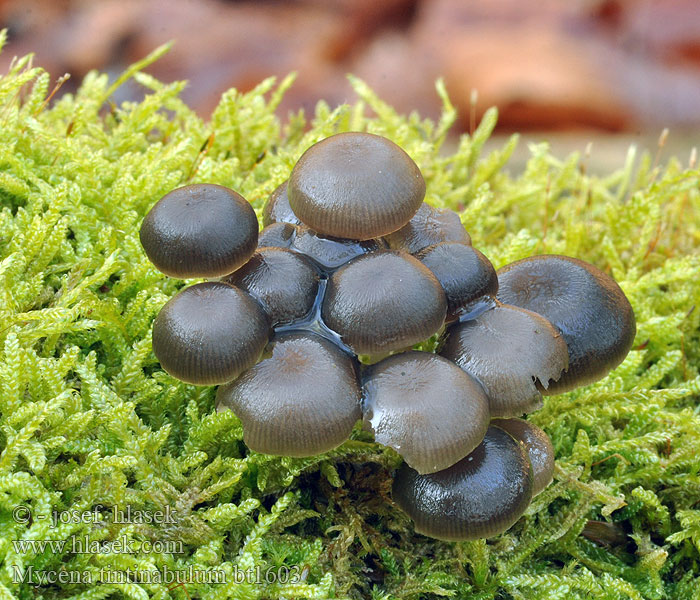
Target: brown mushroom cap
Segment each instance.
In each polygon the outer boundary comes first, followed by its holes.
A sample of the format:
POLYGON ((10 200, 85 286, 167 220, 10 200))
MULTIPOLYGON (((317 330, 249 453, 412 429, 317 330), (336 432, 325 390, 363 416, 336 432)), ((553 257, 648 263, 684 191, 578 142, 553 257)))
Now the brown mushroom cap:
POLYGON ((354 360, 332 343, 312 333, 298 333, 281 335, 271 343, 271 354, 230 384, 219 387, 217 394, 217 410, 232 409, 242 422, 245 442, 251 449, 262 453, 297 457, 315 455, 328 451, 347 440, 355 423, 361 418, 360 393, 354 360))
POLYGON ((154 321, 152 334, 153 350, 163 369, 176 379, 197 385, 212 385, 230 381, 256 362, 268 340, 270 327, 262 307, 246 293, 223 282, 206 282, 194 285, 181 291, 165 304, 154 321))
POLYGON ((288 181, 285 181, 274 190, 264 205, 262 213, 263 221, 263 227, 267 227, 274 223, 286 223, 294 225, 300 224, 301 222, 291 209, 287 193, 288 181))
POLYGON ((228 277, 223 280, 242 289, 260 302, 268 316, 272 325, 287 323, 303 317, 308 314, 312 307, 318 290, 319 274, 309 261, 303 256, 282 248, 267 247, 259 249, 245 265, 228 277))
POLYGON ((404 463, 397 473, 393 485, 393 498, 402 510, 414 521, 416 532, 435 538, 449 541, 470 540, 495 536, 511 527, 523 514, 530 502, 532 495, 532 468, 524 449, 511 435, 496 427, 489 427, 482 443, 466 457, 447 469, 434 473, 421 475, 404 463))
POLYGON ((347 132, 331 136, 308 148, 293 168, 289 181, 288 192, 290 207, 303 223, 322 235, 359 240, 365 240, 382 236, 397 230, 407 223, 419 208, 425 194, 425 183, 418 167, 405 151, 391 141, 381 136, 359 132, 347 132))
POLYGON ((405 348, 426 339, 438 331, 444 322, 446 310, 446 299, 440 284, 430 270, 413 257, 403 252, 384 250, 361 256, 346 264, 331 275, 322 306, 322 318, 329 327, 340 335, 344 343, 351 347, 357 354, 377 354, 405 348))
POLYGON ((430 473, 447 468, 468 454, 481 443, 489 425, 488 401, 481 385, 455 364, 435 354, 422 352, 406 352, 391 356, 370 367, 366 373, 363 386, 364 396, 363 418, 366 424, 374 433, 376 442, 392 447, 403 456, 406 462, 420 473, 430 473))
POLYGON ((488 397, 492 417, 507 417, 516 416, 541 408, 542 402, 541 395, 534 383, 537 379, 544 388, 550 385, 550 380, 557 380, 568 363, 568 352, 560 333, 545 319, 536 313, 508 305, 499 305, 480 314, 474 319, 458 324, 449 334, 440 354, 453 361, 477 379, 484 387, 488 397))
POLYGON ((447 299, 447 322, 451 321, 457 318, 461 312, 476 300, 486 295, 495 295, 498 289, 498 280, 495 269, 488 259, 479 251, 470 246, 456 242, 444 242, 422 249, 415 256, 433 272, 443 288, 447 299))
POLYGON ((149 259, 157 269, 169 276, 180 278, 224 276, 234 271, 248 260, 256 248, 258 233, 258 223, 253 207, 240 195, 227 187, 211 184, 195 184, 176 189, 167 194, 156 203, 143 220, 140 231, 141 243, 149 259))
POLYGON ((429 246, 444 242, 457 242, 471 246, 471 239, 461 222, 459 215, 452 210, 436 208, 424 202, 407 224, 395 232, 384 236, 390 248, 401 250, 414 254, 429 246))
POLYGON ((541 314, 560 330, 567 345, 569 354, 569 369, 547 389, 546 394, 557 394, 597 381, 622 362, 632 346, 636 332, 634 312, 624 293, 612 278, 594 266, 578 259, 557 255, 543 255, 527 258, 505 266, 498 271, 500 300, 541 314))
POLYGON ((533 496, 537 495, 552 482, 555 464, 554 449, 551 441, 543 430, 531 423, 522 419, 512 418, 510 419, 495 419, 491 421, 491 425, 501 428, 523 444, 533 468, 533 496))
POLYGON ((314 260, 321 269, 328 273, 338 268, 352 259, 367 253, 386 248, 386 244, 380 239, 374 239, 363 241, 357 241, 323 236, 302 225, 297 228, 296 234, 291 247, 314 260))
POLYGON ((286 223, 272 223, 264 228, 259 234, 257 248, 267 247, 290 248, 294 240, 296 233, 296 226, 286 223))

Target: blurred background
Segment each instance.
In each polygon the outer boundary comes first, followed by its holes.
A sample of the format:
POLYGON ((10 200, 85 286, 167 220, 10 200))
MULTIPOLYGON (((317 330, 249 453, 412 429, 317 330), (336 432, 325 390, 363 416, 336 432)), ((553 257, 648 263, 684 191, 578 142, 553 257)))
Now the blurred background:
MULTIPOLYGON (((498 133, 525 132, 526 140, 549 139, 554 151, 582 150, 593 140, 596 158, 609 169, 623 162, 629 142, 654 150, 663 127, 671 130, 664 152, 688 156, 700 133, 700 0, 489 0, 177 0, 0 0, 0 26, 8 28, 10 41, 0 56, 0 71, 5 71, 12 57, 34 51, 38 63, 56 78, 67 72, 72 76, 62 91, 71 91, 91 68, 115 75, 165 41, 175 40, 175 48, 146 71, 165 81, 189 79, 183 98, 206 119, 226 88, 249 89, 268 76, 298 72, 298 77, 279 110, 281 117, 303 108, 308 114, 321 97, 332 105, 355 100, 345 77, 350 72, 364 79, 381 97, 404 113, 416 109, 424 116, 436 118, 440 109, 433 82, 441 75, 460 116, 458 131, 469 131, 484 109, 495 104, 500 110, 498 133)), ((121 87, 115 100, 137 99, 142 92, 136 85, 121 87)))

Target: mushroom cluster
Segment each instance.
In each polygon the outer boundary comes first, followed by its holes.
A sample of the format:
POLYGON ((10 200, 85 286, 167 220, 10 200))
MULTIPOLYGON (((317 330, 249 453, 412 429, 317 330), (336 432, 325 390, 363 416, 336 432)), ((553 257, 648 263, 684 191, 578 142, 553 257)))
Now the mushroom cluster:
POLYGON ((198 184, 177 188, 158 201, 143 221, 140 237, 147 256, 160 271, 173 277, 210 279, 183 289, 165 304, 153 323, 153 349, 164 370, 177 379, 197 385, 218 385, 217 410, 233 410, 243 425, 245 443, 256 452, 289 456, 308 456, 325 452, 346 441, 360 418, 377 442, 395 449, 405 461, 394 477, 393 500, 414 520, 416 532, 444 540, 462 540, 493 536, 509 528, 522 515, 533 497, 553 480, 554 449, 545 432, 519 417, 542 406, 542 395, 559 393, 601 378, 625 358, 636 332, 633 310, 616 281, 590 264, 560 255, 533 256, 498 270, 473 245, 457 213, 424 203, 425 183, 417 165, 400 147, 384 137, 354 131, 331 136, 310 147, 299 159, 287 180, 273 192, 264 207, 261 233, 252 206, 236 192, 220 185, 198 184), (436 334, 442 336, 438 354, 411 348, 436 334))

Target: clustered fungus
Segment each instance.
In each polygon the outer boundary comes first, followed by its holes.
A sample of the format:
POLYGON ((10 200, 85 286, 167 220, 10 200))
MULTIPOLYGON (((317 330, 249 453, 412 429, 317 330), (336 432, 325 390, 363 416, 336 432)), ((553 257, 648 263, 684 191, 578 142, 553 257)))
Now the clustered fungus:
POLYGON ((262 212, 264 229, 259 232, 254 210, 239 194, 220 185, 196 184, 175 189, 157 202, 142 223, 141 240, 148 257, 158 269, 169 276, 217 278, 185 288, 166 303, 153 323, 153 350, 163 369, 179 380, 198 385, 218 384, 217 410, 232 410, 242 422, 245 443, 256 452, 299 457, 323 453, 345 442, 360 419, 377 441, 396 450, 405 461, 394 477, 393 500, 414 520, 416 532, 444 540, 464 540, 495 536, 516 523, 534 497, 553 480, 554 450, 545 432, 519 417, 542 406, 542 395, 555 394, 598 380, 619 364, 630 350, 636 331, 633 309, 616 281, 592 265, 561 255, 532 256, 498 270, 475 248, 457 213, 424 203, 425 183, 417 165, 401 148, 383 136, 354 132, 333 135, 310 147, 297 162, 288 179, 271 194, 262 212), (414 351, 413 346, 439 334, 439 353, 414 351))

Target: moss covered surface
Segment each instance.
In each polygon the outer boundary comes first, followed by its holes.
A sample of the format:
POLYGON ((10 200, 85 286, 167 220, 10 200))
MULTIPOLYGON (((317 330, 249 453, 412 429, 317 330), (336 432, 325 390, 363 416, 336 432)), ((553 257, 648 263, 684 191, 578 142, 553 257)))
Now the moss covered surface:
POLYGON ((700 254, 700 172, 672 160, 663 166, 631 151, 625 168, 604 177, 588 176, 582 156, 555 160, 544 145, 534 147, 525 172, 513 178, 505 167, 517 138, 487 156, 481 150, 496 121, 494 110, 450 153, 440 148, 456 115, 439 84, 445 112, 438 124, 396 114, 359 81, 353 81, 361 101, 332 111, 322 103, 308 121, 300 114, 281 124, 273 112, 290 80, 264 82, 248 94, 229 91, 206 123, 177 98, 185 83, 163 84, 139 71, 163 49, 110 85, 105 74, 89 74, 77 92, 49 106, 50 78, 27 58, 17 60, 0 85, 0 598, 397 598, 700 599, 700 333, 700 254), (395 453, 372 443, 358 427, 350 441, 329 454, 304 460, 249 453, 243 444, 241 426, 233 414, 213 411, 214 387, 197 388, 173 380, 160 369, 151 350, 150 327, 159 307, 185 283, 159 274, 146 259, 137 236, 144 213, 165 193, 186 182, 214 182, 237 189, 260 211, 265 198, 288 174, 305 147, 326 136, 344 130, 366 130, 392 138, 417 161, 427 180, 427 202, 459 210, 475 245, 498 266, 537 253, 562 253, 588 260, 612 274, 629 297, 639 322, 635 348, 611 375, 593 386, 545 400, 545 408, 529 417, 552 437, 557 455, 556 479, 509 532, 489 541, 442 543, 414 534, 411 523, 390 501, 391 472, 400 461, 395 453), (113 106, 110 94, 129 76, 149 90, 143 103, 113 106), (111 510, 175 511, 158 523, 114 523, 111 510), (74 553, 71 540, 129 541, 129 554, 106 544, 88 553, 74 553), (101 519, 67 518, 53 527, 51 512, 96 509, 101 519), (186 571, 184 587, 156 582, 166 572, 186 571), (17 541, 68 540, 67 546, 20 545, 17 541))

